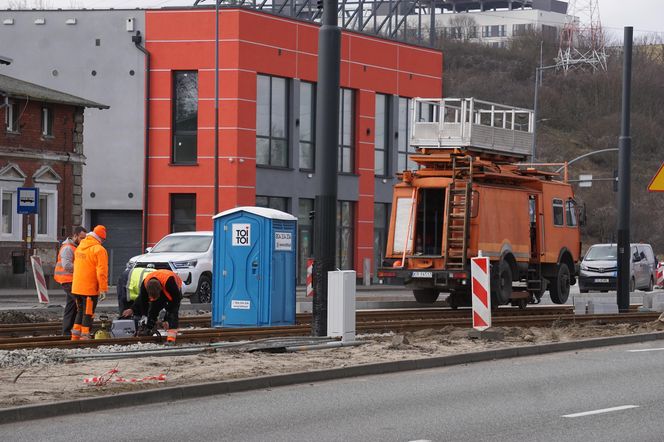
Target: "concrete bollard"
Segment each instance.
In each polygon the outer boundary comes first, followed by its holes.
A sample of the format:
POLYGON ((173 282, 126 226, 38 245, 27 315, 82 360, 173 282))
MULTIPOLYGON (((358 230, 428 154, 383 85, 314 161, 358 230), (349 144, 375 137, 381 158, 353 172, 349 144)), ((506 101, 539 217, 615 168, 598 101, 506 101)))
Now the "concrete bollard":
POLYGON ((617 304, 613 302, 612 303, 606 302, 599 302, 595 300, 590 300, 588 303, 588 314, 618 314, 619 312, 617 304))
POLYGON ((327 318, 328 336, 333 337, 341 337, 343 342, 352 342, 355 340, 356 324, 356 271, 330 271, 328 275, 328 314, 327 318))

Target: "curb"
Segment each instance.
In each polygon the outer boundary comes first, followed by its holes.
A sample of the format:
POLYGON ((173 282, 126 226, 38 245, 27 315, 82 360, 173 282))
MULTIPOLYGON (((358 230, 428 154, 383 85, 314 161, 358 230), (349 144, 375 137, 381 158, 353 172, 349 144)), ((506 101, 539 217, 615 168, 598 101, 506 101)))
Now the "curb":
POLYGON ((560 352, 645 342, 664 339, 664 332, 651 333, 612 337, 596 338, 571 342, 553 343, 493 350, 430 358, 376 363, 347 367, 242 379, 213 382, 126 393, 45 404, 31 405, 0 409, 0 424, 14 423, 22 421, 141 405, 218 395, 307 383, 371 375, 375 375, 443 367, 495 360, 538 355, 560 352))

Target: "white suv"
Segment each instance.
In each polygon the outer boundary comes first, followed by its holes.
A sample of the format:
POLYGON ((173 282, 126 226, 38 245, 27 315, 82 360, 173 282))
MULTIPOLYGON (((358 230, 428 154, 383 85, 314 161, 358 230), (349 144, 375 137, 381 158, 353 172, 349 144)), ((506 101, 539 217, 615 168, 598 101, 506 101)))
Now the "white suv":
POLYGON ((183 295, 190 296, 192 303, 210 303, 212 294, 213 236, 213 231, 204 231, 200 232, 182 232, 170 234, 161 239, 154 247, 146 249, 146 254, 136 256, 131 258, 128 263, 127 268, 144 267, 172 270, 180 276, 183 282, 183 295))

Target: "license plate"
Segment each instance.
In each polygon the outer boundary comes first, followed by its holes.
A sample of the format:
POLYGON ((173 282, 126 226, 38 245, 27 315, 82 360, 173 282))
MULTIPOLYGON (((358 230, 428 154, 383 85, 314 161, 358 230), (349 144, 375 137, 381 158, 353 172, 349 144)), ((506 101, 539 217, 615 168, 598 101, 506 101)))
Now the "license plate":
POLYGON ((414 271, 416 272, 412 272, 412 278, 432 278, 432 272, 428 271, 414 271))
POLYGON ((607 278, 596 278, 595 281, 597 283, 608 283, 609 281, 609 279, 607 278))

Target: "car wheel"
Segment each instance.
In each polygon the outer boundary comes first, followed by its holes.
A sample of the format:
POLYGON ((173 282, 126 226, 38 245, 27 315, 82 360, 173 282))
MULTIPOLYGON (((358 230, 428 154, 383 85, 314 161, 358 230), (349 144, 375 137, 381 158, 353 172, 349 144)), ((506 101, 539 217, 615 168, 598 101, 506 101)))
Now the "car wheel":
POLYGON ((553 303, 558 304, 563 304, 568 300, 570 289, 570 270, 566 263, 561 263, 558 267, 555 279, 552 283, 550 289, 550 296, 553 303))
POLYGON ((652 292, 654 289, 654 280, 652 276, 650 278, 649 284, 646 290, 648 292, 652 292))
POLYGON ((211 303, 212 291, 212 282, 210 276, 206 275, 202 275, 199 279, 198 287, 196 292, 191 298, 191 303, 201 303, 205 304, 207 303, 211 303))

